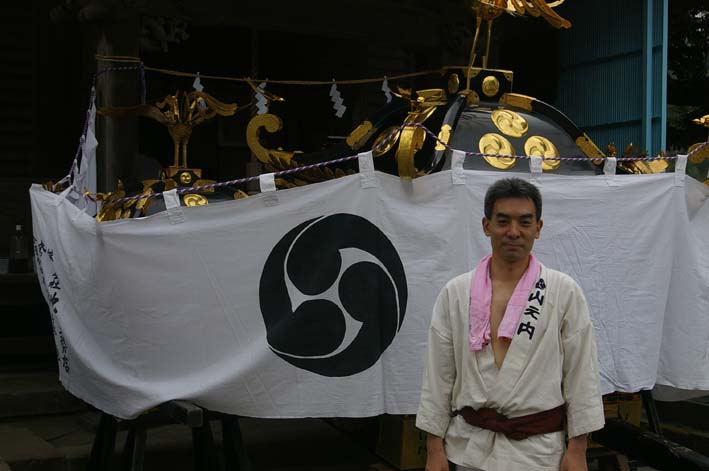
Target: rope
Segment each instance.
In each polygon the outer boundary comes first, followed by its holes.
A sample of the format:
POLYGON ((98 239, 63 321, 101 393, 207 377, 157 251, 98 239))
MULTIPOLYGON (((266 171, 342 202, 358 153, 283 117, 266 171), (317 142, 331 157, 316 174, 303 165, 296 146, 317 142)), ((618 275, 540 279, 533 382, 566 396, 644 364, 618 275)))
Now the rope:
MULTIPOLYGON (((442 145, 449 151, 455 151, 452 147, 439 139, 437 135, 420 123, 403 124, 391 132, 388 136, 372 149, 372 152, 376 152, 385 146, 397 136, 406 127, 415 127, 420 128, 442 145)), ((192 187, 182 187, 175 190, 179 194, 214 189, 219 187, 243 184, 259 180, 259 176, 254 176, 192 187)), ((313 169, 324 167, 357 159, 358 155, 351 155, 344 157, 276 172, 273 172, 275 178, 313 169)), ((513 155, 485 153, 470 151, 464 151, 465 157, 484 157, 509 158, 527 160, 532 157, 524 155, 513 155)), ((675 160, 680 156, 672 156, 642 157, 631 157, 617 158, 617 162, 627 162, 669 160, 675 160)), ((115 204, 159 197, 163 193, 150 193, 121 198, 110 203, 115 204)), ((544 160, 555 161, 577 161, 604 160, 609 157, 595 157, 591 158, 584 156, 582 157, 540 157, 544 160)), ((709 142, 705 142, 690 153, 689 157, 707 146, 709 142)))
POLYGON ((341 80, 283 80, 261 79, 249 77, 243 77, 212 75, 201 74, 170 69, 151 67, 143 64, 142 60, 138 57, 128 56, 110 56, 96 55, 95 58, 100 62, 118 63, 125 62, 141 64, 142 68, 147 71, 173 76, 192 78, 196 78, 198 76, 202 79, 228 81, 244 83, 257 82, 265 82, 269 84, 310 86, 330 86, 334 83, 338 85, 352 85, 381 83, 385 78, 388 80, 398 80, 422 76, 438 74, 442 75, 449 70, 465 70, 465 66, 445 66, 438 69, 434 69, 395 75, 388 75, 372 78, 341 80))

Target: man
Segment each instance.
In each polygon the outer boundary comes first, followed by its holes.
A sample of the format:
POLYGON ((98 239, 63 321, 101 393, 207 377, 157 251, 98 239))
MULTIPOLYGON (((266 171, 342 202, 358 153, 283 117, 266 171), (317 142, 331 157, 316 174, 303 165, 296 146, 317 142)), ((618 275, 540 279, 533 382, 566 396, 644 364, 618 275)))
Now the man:
POLYGON ((603 427, 604 419, 595 343, 586 301, 579 286, 566 274, 543 267, 530 252, 542 229, 542 203, 539 191, 534 185, 517 178, 498 180, 487 190, 482 227, 491 242, 492 255, 484 258, 475 270, 457 277, 447 283, 435 303, 430 329, 421 398, 416 425, 428 433, 426 471, 447 471, 451 461, 460 470, 509 471, 587 471, 586 446, 588 433, 603 427))

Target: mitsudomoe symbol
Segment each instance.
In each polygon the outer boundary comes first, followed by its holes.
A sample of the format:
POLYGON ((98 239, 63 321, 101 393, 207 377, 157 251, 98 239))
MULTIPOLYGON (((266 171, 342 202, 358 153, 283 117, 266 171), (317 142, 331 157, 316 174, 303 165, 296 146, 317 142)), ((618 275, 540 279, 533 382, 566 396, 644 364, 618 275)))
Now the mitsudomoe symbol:
POLYGON ((324 376, 335 377, 349 376, 364 371, 373 365, 392 342, 403 323, 407 301, 407 284, 402 262, 394 246, 381 230, 366 219, 356 215, 341 213, 312 219, 302 223, 285 234, 272 250, 264 265, 259 288, 260 307, 267 331, 267 341, 273 352, 292 365, 324 376))

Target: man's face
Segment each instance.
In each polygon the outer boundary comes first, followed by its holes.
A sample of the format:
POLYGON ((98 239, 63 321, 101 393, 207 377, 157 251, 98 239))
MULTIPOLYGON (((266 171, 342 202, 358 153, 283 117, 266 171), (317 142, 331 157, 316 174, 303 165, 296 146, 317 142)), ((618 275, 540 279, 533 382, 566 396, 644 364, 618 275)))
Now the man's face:
POLYGON ((513 263, 524 259, 529 256, 535 241, 539 237, 543 222, 537 219, 534 203, 529 199, 525 198, 501 198, 494 203, 491 219, 483 218, 483 228, 486 235, 491 238, 492 251, 493 255, 499 256, 502 260, 513 263))

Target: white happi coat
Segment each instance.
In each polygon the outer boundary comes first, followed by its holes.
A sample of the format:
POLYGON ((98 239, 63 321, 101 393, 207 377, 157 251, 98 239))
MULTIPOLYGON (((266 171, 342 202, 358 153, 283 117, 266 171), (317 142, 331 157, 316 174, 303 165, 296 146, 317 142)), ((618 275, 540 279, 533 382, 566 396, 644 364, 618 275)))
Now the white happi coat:
POLYGON ((448 282, 441 292, 435 304, 429 333, 427 355, 420 402, 416 422, 418 428, 443 438, 448 459, 455 464, 490 471, 557 471, 565 449, 565 435, 572 437, 603 428, 604 420, 596 347, 586 301, 580 288, 568 275, 543 267, 540 276, 535 284, 501 368, 496 367, 491 342, 477 353, 469 350, 469 309, 472 272, 461 275, 448 282), (536 435, 520 441, 508 439, 505 435, 470 425, 460 416, 451 417, 451 412, 469 406, 475 409, 491 407, 507 417, 518 417, 551 409, 566 404, 567 431, 536 435))

